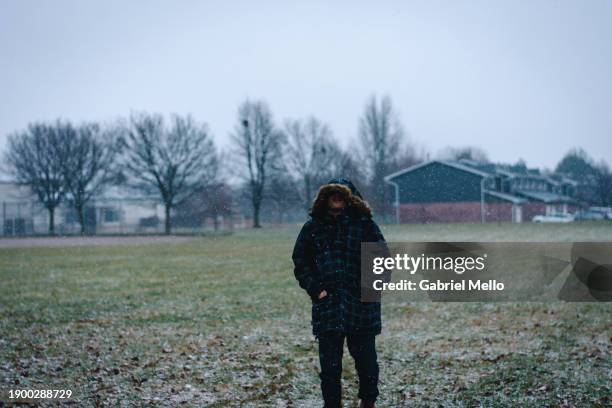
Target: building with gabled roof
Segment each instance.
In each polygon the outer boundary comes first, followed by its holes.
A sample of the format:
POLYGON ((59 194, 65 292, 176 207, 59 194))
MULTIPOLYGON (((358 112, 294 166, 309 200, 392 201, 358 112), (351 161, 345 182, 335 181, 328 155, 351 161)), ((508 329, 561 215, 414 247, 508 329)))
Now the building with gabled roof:
POLYGON ((536 169, 518 169, 491 163, 479 163, 469 160, 450 161, 446 160, 430 160, 396 172, 385 177, 385 181, 390 185, 398 223, 421 222, 489 222, 493 221, 518 222, 529 221, 536 215, 565 213, 576 210, 581 203, 573 197, 575 191, 576 183, 564 176, 550 175, 543 175, 536 169))

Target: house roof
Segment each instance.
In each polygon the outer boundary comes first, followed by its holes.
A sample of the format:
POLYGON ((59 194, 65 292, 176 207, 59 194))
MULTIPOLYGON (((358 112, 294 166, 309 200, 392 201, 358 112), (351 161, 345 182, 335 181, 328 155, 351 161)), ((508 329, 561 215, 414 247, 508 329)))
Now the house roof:
POLYGON ((547 182, 555 186, 558 186, 562 184, 562 183, 556 180, 549 176, 545 176, 544 178, 546 182, 547 182))
MULTIPOLYGON (((95 195, 90 200, 101 203, 117 201, 126 202, 136 202, 151 201, 160 202, 160 197, 154 194, 146 194, 119 187, 112 186, 106 189, 100 194, 95 195)), ((25 200, 37 200, 36 195, 26 186, 21 186, 17 183, 9 181, 0 181, 0 202, 9 200, 22 202, 25 200)))
POLYGON ((561 180, 557 180, 551 175, 545 175, 531 171, 524 173, 519 173, 506 169, 499 165, 491 163, 485 165, 481 165, 469 160, 454 161, 440 160, 431 160, 426 162, 420 163, 415 165, 388 175, 384 179, 388 182, 397 177, 407 173, 429 165, 434 163, 438 163, 474 174, 483 177, 488 177, 496 175, 501 175, 512 178, 515 177, 528 178, 536 180, 540 180, 556 186, 563 184, 568 184, 577 185, 578 183, 565 175, 561 175, 561 180))
POLYGON ((8 181, 2 181, 0 184, 0 201, 15 202, 22 202, 25 200, 30 200, 36 198, 34 194, 26 186, 22 186, 16 183, 8 181))
POLYGON ((577 202, 573 198, 563 195, 550 192, 532 191, 518 190, 516 193, 528 198, 546 203, 572 203, 577 202))
POLYGON ((511 202, 515 204, 520 204, 525 202, 528 200, 523 199, 523 198, 512 195, 511 194, 503 193, 491 190, 485 190, 485 194, 507 201, 511 202))
POLYGON ((517 173, 501 168, 497 168, 496 171, 496 173, 506 176, 510 178, 516 177, 518 176, 517 173))
POLYGON ((120 186, 110 186, 105 189, 101 193, 96 195, 94 198, 97 201, 111 201, 115 200, 122 201, 139 201, 148 200, 159 201, 159 196, 155 194, 148 194, 120 186))
POLYGON ((491 174, 470 167, 456 162, 452 162, 443 160, 431 160, 407 168, 391 174, 386 176, 384 179, 388 182, 393 179, 407 173, 411 172, 420 168, 425 167, 431 164, 438 163, 450 167, 471 173, 481 177, 489 177, 491 174))
POLYGON ((564 175, 562 175, 561 178, 561 183, 565 184, 569 184, 575 186, 579 185, 579 183, 575 180, 568 177, 564 175))

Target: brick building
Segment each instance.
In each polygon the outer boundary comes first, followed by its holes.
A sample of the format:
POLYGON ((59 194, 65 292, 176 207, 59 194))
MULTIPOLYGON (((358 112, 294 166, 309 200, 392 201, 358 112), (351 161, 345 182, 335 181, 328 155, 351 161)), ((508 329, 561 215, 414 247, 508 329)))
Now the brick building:
POLYGON ((543 214, 547 215, 574 212, 580 204, 573 196, 578 183, 560 175, 541 175, 538 170, 514 168, 492 164, 480 164, 468 160, 456 161, 432 160, 408 168, 389 175, 384 179, 389 184, 398 223, 461 222, 519 222, 530 221, 536 215, 543 214))

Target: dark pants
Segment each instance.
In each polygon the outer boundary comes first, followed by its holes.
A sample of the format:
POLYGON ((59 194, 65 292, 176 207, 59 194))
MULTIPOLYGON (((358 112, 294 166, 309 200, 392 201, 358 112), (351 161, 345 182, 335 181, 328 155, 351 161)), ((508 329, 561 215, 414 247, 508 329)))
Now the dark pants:
POLYGON ((379 372, 374 335, 347 335, 336 332, 326 332, 318 336, 319 342, 319 354, 321 369, 321 389, 326 408, 335 408, 341 406, 341 384, 342 362, 344 338, 346 337, 349 352, 354 360, 359 379, 359 398, 365 401, 375 401, 379 393, 377 385, 379 372))

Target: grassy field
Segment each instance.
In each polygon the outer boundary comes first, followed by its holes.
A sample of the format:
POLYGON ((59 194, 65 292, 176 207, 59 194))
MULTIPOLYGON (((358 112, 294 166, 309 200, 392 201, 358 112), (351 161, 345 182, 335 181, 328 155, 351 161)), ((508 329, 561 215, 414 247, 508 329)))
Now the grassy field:
MULTIPOLYGON (((71 388, 80 406, 169 406, 254 407, 320 407, 317 346, 310 330, 310 302, 294 280, 290 255, 298 227, 238 232, 229 236, 202 238, 176 244, 55 248, 0 249, 0 388, 71 388)), ((528 303, 405 303, 394 301, 383 305, 383 333, 378 339, 381 374, 381 406, 610 406, 612 367, 612 304, 528 303)), ((382 228, 388 240, 612 241, 612 223, 553 225, 425 225, 382 228)), ((345 352, 344 381, 346 406, 356 403, 356 379, 352 361, 345 352)))

